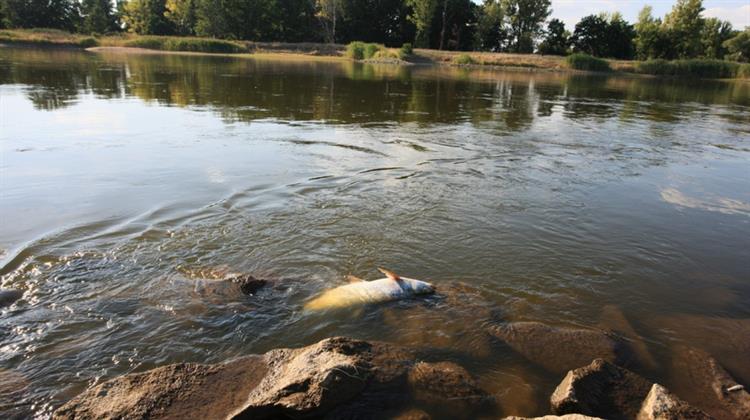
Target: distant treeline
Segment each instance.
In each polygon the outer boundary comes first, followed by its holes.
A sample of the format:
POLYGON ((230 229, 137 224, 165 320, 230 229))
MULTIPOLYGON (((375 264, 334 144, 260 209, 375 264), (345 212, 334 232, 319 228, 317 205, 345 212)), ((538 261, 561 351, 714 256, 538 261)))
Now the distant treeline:
POLYGON ((663 19, 653 16, 651 7, 645 6, 635 24, 629 23, 618 13, 592 15, 582 18, 570 32, 559 19, 549 19, 552 12, 550 0, 485 0, 481 5, 469 0, 0 0, 0 25, 6 28, 53 28, 89 34, 109 34, 124 31, 145 35, 183 35, 254 41, 317 42, 347 43, 353 41, 374 42, 396 47, 408 42, 423 48, 566 55, 575 51, 601 57, 624 59, 677 59, 702 58, 750 62, 750 28, 735 30, 729 22, 703 17, 702 0, 677 0, 672 9, 663 19))

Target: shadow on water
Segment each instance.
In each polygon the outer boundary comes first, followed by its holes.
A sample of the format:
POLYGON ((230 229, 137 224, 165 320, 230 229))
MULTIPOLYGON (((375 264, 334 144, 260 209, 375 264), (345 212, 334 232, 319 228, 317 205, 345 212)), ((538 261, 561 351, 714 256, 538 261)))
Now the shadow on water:
POLYGON ((564 327, 615 328, 626 318, 645 343, 651 363, 639 372, 671 386, 679 381, 669 363, 678 344, 709 350, 739 378, 749 382, 747 341, 733 336, 749 326, 749 224, 750 83, 454 69, 447 67, 394 67, 335 62, 196 56, 99 54, 2 48, 0 52, 2 195, 0 202, 0 287, 23 290, 23 298, 0 311, 0 390, 9 383, 14 392, 0 394, 0 413, 44 415, 88 386, 119 375, 179 361, 209 363, 280 347, 302 346, 335 334, 415 346, 424 359, 453 360, 466 367, 499 402, 498 414, 542 415, 560 375, 533 363, 485 333, 490 326, 504 321, 539 321, 564 327), (443 296, 313 316, 301 310, 303 303, 324 290, 344 283, 347 273, 373 279, 380 265, 436 283, 443 296), (247 297, 219 278, 232 271, 275 280, 274 286, 247 297))

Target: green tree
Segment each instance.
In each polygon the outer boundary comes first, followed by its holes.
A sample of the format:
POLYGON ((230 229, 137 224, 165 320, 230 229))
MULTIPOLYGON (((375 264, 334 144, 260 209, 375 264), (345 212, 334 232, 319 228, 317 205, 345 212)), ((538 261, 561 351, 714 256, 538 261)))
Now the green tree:
POLYGON ((634 39, 636 35, 634 27, 626 22, 619 13, 607 14, 603 13, 598 15, 590 15, 585 17, 576 25, 574 33, 571 38, 575 50, 599 57, 607 57, 625 59, 631 59, 635 54, 634 39))
POLYGON ((407 4, 411 7, 411 12, 407 18, 416 26, 415 45, 419 47, 429 47, 429 40, 431 25, 437 4, 437 0, 406 0, 407 4))
POLYGON ((67 30, 74 30, 77 26, 80 19, 80 12, 78 2, 73 0, 0 0, 0 16, 2 20, 1 26, 9 28, 31 28, 38 27, 53 28, 67 30))
POLYGON ((507 18, 510 46, 511 51, 519 53, 531 53, 534 49, 534 41, 543 31, 542 24, 551 13, 550 6, 550 0, 503 0, 503 6, 507 18))
POLYGON ((714 18, 709 18, 704 20, 701 36, 703 57, 714 59, 722 59, 727 53, 727 49, 723 46, 724 42, 735 36, 735 32, 732 27, 731 23, 714 18))
POLYGON ((165 7, 166 7, 165 16, 172 24, 177 34, 182 35, 194 35, 197 19, 197 0, 167 0, 165 7))
POLYGON ((566 55, 570 46, 570 33, 566 30, 563 22, 558 19, 552 19, 548 24, 544 40, 539 44, 538 51, 541 54, 556 55, 566 55))
POLYGON ((571 38, 571 41, 575 51, 582 52, 595 56, 602 57, 607 56, 608 50, 606 43, 608 27, 608 23, 604 16, 600 15, 591 15, 583 17, 575 26, 574 32, 571 38))
POLYGON ((167 35, 173 33, 171 23, 166 16, 166 7, 165 0, 130 0, 124 5, 122 18, 128 31, 139 34, 160 35, 167 35))
POLYGON ((670 13, 666 15, 663 25, 669 33, 675 53, 678 58, 693 58, 702 55, 702 47, 701 36, 704 20, 700 15, 704 9, 702 5, 702 0, 677 0, 670 13))
POLYGON ((507 37, 507 33, 504 26, 504 11, 500 0, 485 0, 481 7, 477 8, 477 24, 475 32, 475 48, 479 50, 490 51, 500 51, 504 48, 507 37))
POLYGON ((727 51, 726 59, 741 62, 750 62, 750 27, 746 27, 745 30, 734 37, 724 42, 723 46, 727 51))
POLYGON ((343 12, 343 4, 342 0, 316 0, 316 15, 319 19, 324 31, 327 42, 332 43, 336 43, 336 38, 337 24, 343 12))
POLYGON ((644 60, 658 58, 670 58, 673 53, 670 47, 669 37, 662 23, 661 19, 652 17, 652 6, 646 6, 640 11, 638 20, 635 26, 636 36, 634 41, 636 52, 636 57, 640 60, 644 60))
POLYGON ((106 33, 114 31, 118 29, 116 14, 114 10, 113 5, 109 0, 83 0, 81 4, 81 12, 82 18, 80 27, 80 31, 86 33, 106 33))

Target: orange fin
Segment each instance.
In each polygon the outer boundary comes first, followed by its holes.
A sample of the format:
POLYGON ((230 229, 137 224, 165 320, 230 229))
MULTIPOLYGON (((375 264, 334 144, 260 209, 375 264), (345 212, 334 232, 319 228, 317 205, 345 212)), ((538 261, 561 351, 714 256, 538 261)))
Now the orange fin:
POLYGON ((386 277, 394 281, 400 281, 401 279, 398 275, 391 271, 379 267, 378 270, 382 273, 386 275, 386 277))
POLYGON ((351 283, 363 282, 366 281, 358 277, 351 275, 349 275, 346 277, 350 284, 351 283))

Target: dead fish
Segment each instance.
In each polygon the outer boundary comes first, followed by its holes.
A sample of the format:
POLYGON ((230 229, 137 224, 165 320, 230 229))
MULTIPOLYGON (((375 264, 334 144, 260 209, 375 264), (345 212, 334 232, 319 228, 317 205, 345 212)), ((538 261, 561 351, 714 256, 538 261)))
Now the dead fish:
POLYGON ((432 284, 419 280, 399 276, 388 270, 377 268, 387 277, 377 280, 367 281, 351 276, 349 284, 329 290, 304 305, 306 310, 320 310, 350 307, 373 303, 379 303, 409 298, 414 296, 434 293, 435 289, 432 284))
POLYGON ((738 384, 727 388, 726 391, 729 392, 734 392, 739 391, 744 389, 744 386, 740 384, 738 384))

